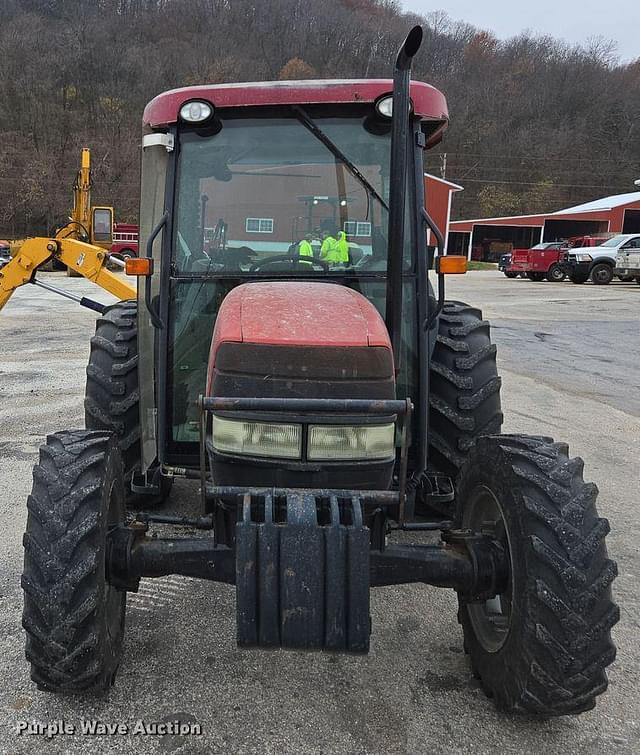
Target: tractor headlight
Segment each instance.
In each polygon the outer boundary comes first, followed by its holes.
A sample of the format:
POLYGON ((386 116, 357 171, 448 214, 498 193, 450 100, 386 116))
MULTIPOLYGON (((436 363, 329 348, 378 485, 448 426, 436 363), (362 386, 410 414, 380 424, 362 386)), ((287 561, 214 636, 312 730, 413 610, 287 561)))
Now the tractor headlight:
POLYGON ((212 445, 215 450, 225 453, 275 458, 300 459, 302 446, 302 426, 298 424, 287 424, 231 420, 213 415, 212 421, 212 445))
POLYGON ((367 425, 352 426, 332 425, 310 425, 308 431, 307 456, 309 460, 361 460, 388 459, 394 455, 395 447, 394 443, 395 427, 393 423, 379 426, 367 425))

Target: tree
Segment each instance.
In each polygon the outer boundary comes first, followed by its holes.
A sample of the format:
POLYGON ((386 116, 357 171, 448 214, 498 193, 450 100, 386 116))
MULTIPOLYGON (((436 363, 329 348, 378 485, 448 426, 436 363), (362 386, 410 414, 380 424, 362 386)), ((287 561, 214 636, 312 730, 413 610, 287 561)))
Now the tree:
POLYGON ((478 192, 478 204, 480 208, 481 215, 485 217, 494 217, 510 215, 520 211, 521 201, 519 195, 515 193, 496 185, 487 185, 478 192))
POLYGON ((303 59, 296 57, 287 61, 287 62, 281 69, 278 75, 278 80, 297 80, 318 78, 318 75, 314 67, 305 62, 303 59))
POLYGON ((89 146, 93 152, 95 201, 115 207, 117 219, 135 220, 138 206, 140 121, 145 104, 162 90, 193 84, 281 79, 389 77, 398 47, 412 22, 424 23, 425 46, 415 59, 413 77, 437 85, 447 97, 452 122, 443 145, 425 154, 426 169, 439 174, 441 151, 447 152, 447 177, 465 186, 453 203, 454 217, 549 211, 610 194, 629 192, 640 173, 640 61, 620 66, 611 43, 597 38, 577 47, 552 38, 525 33, 501 42, 492 34, 434 11, 425 18, 404 13, 396 0, 268 0, 6 0, 0 4, 0 140, 0 237, 49 232, 51 223, 69 214, 72 184, 82 146, 89 146), (37 53, 46 39, 46 55, 37 53))

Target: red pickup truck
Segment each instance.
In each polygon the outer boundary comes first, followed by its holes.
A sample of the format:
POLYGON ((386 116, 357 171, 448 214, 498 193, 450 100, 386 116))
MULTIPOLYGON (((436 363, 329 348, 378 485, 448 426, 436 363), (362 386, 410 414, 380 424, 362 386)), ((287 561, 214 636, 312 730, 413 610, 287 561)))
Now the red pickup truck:
POLYGON ((541 281, 545 279, 552 282, 562 282, 566 276, 561 264, 568 249, 579 246, 584 247, 596 246, 603 243, 607 237, 585 236, 580 236, 560 241, 539 243, 530 249, 514 249, 511 254, 511 260, 504 272, 507 277, 514 278, 523 273, 531 281, 541 281))

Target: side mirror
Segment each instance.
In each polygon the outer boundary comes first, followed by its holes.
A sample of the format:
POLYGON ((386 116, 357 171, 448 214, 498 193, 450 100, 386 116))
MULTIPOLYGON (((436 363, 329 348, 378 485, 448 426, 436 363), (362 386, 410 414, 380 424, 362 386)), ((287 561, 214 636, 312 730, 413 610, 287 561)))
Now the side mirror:
POLYGON ((105 244, 112 244, 113 216, 113 209, 108 207, 94 207, 92 210, 92 216, 91 239, 92 243, 105 244))

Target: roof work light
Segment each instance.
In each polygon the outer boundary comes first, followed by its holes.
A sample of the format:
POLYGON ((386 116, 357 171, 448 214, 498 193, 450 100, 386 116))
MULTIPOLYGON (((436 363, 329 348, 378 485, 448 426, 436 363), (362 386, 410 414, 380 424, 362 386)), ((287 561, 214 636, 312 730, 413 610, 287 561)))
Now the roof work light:
POLYGON ((201 123, 209 119, 213 114, 214 109, 212 105, 205 101, 197 100, 193 100, 182 105, 180 109, 180 117, 181 119, 190 123, 201 123))

